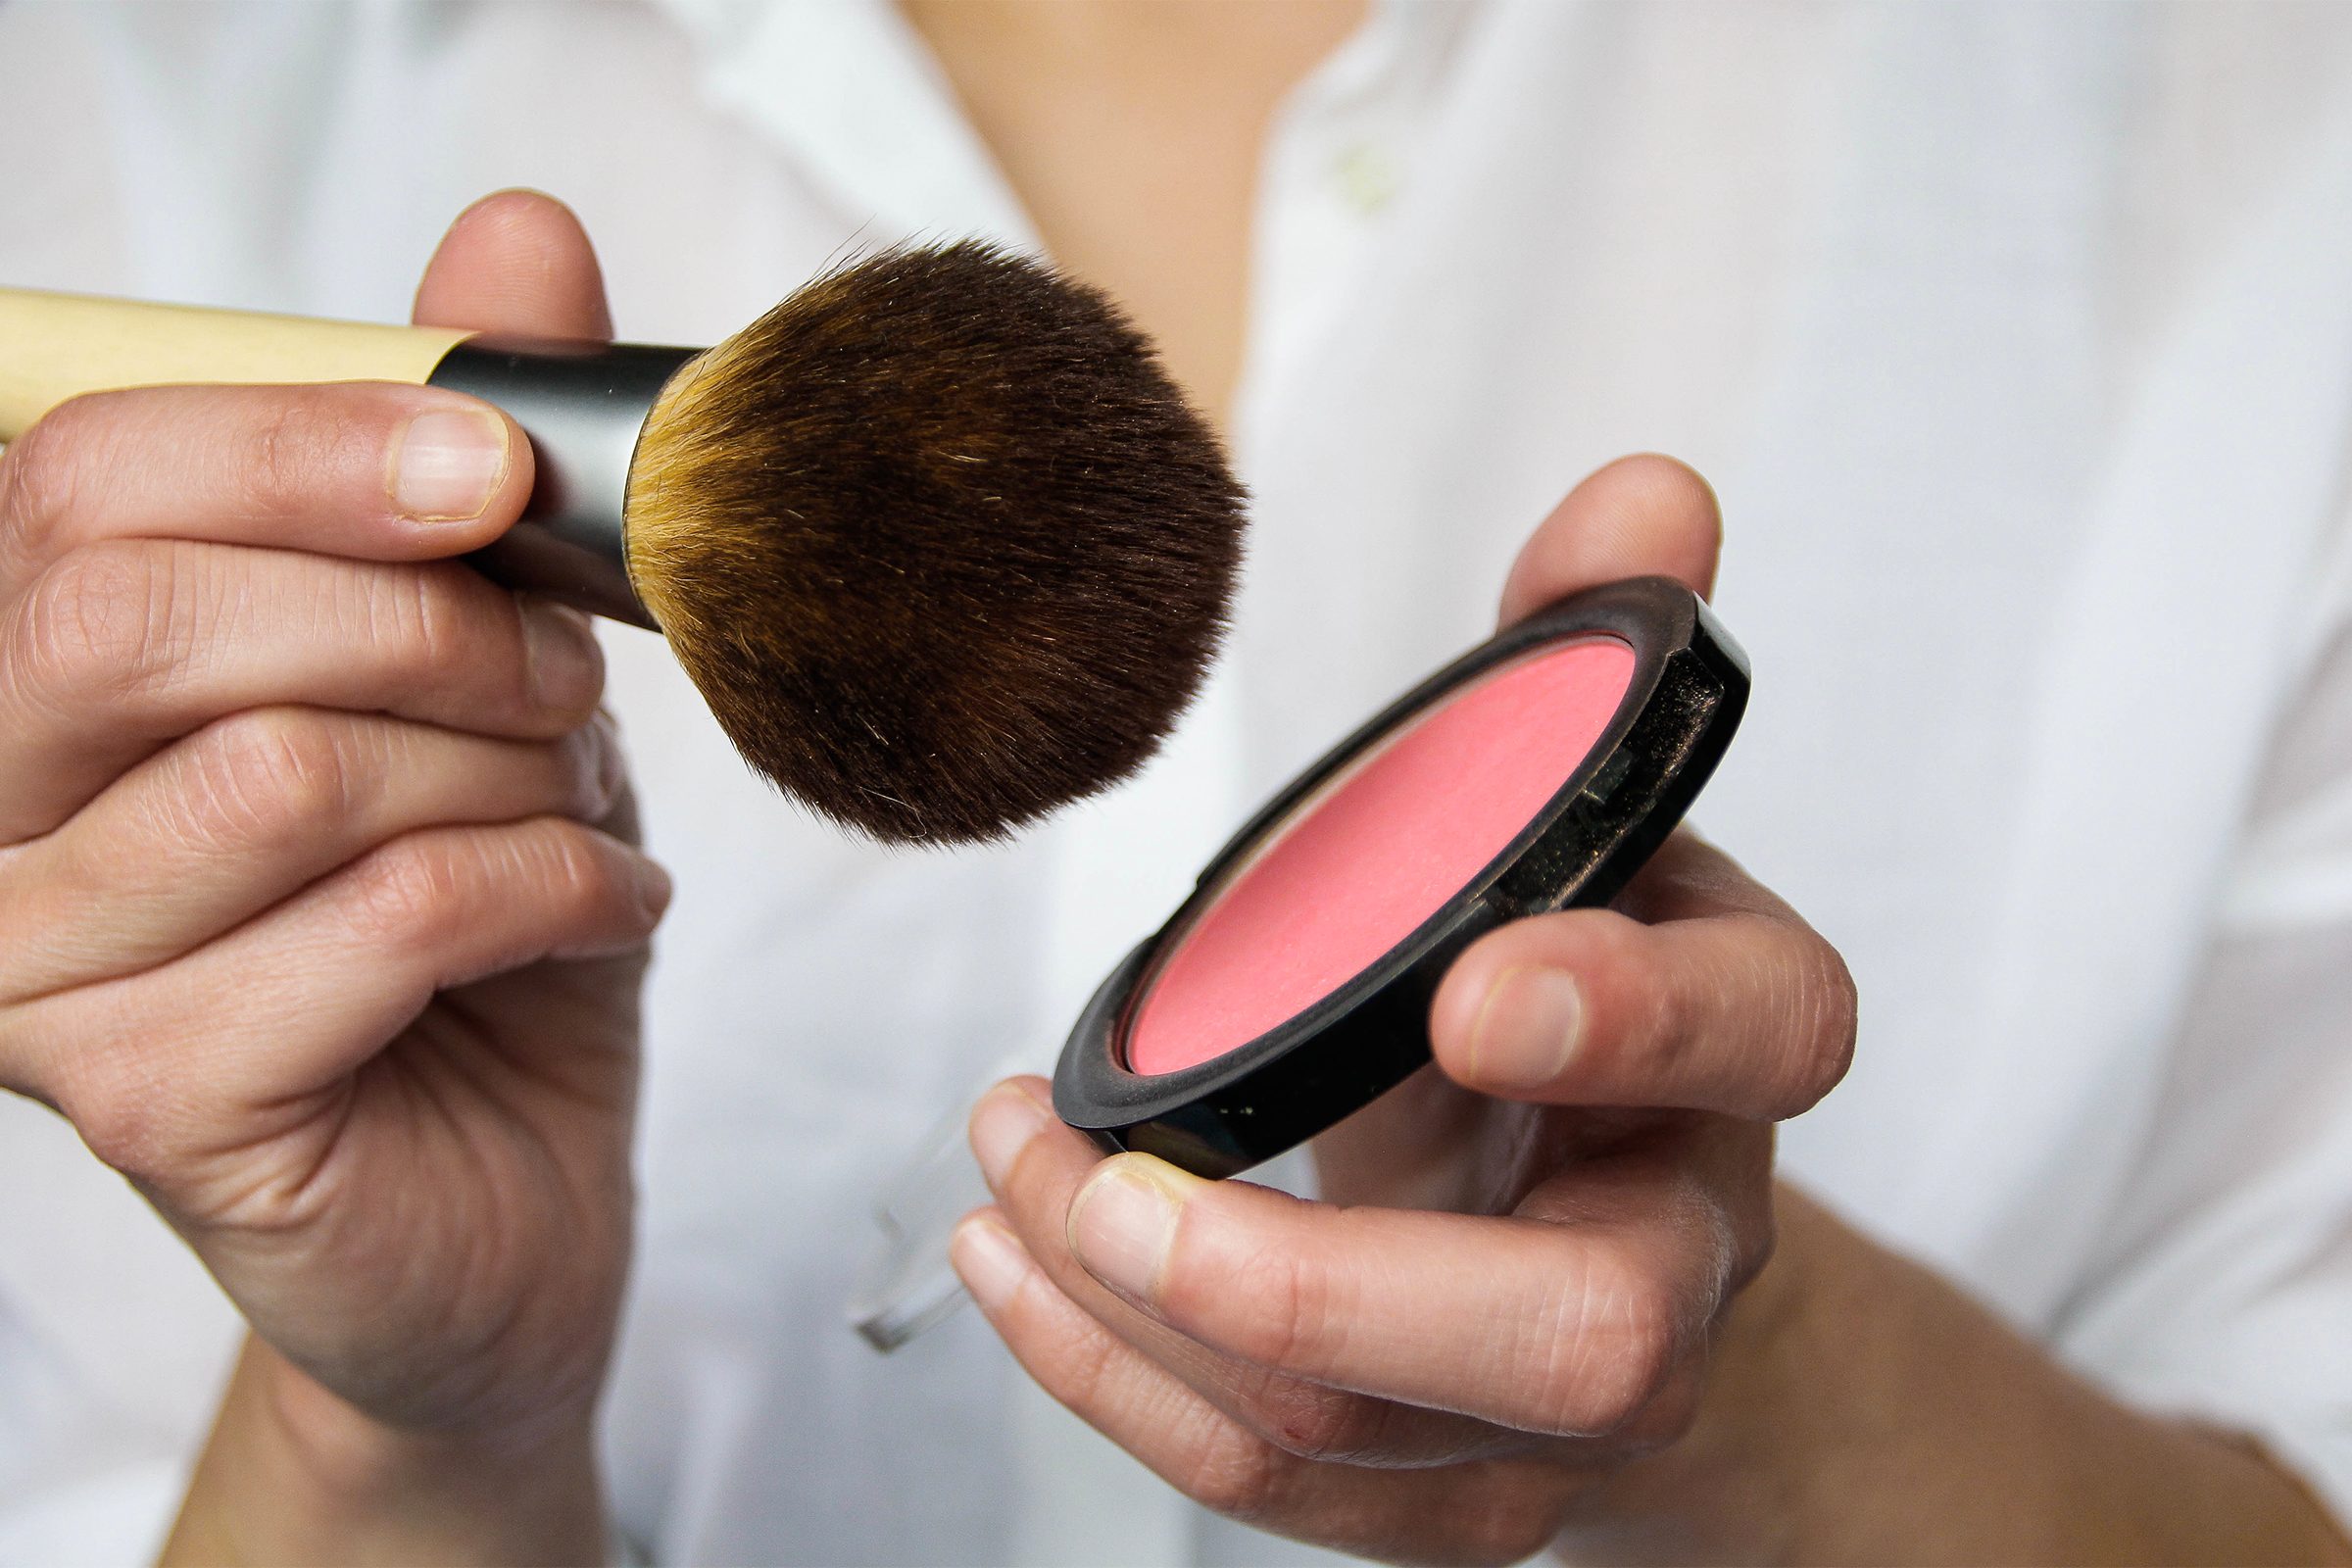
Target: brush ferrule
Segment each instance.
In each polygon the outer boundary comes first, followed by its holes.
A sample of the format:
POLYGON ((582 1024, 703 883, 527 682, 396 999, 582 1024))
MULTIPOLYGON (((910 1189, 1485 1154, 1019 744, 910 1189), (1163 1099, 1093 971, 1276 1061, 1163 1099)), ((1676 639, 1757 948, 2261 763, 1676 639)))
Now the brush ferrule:
POLYGON ((429 378, 431 384, 481 398, 512 416, 531 438, 536 467, 534 490, 523 518, 509 533, 471 559, 487 574, 511 587, 542 592, 595 613, 659 630, 630 580, 624 519, 629 472, 643 425, 662 389, 699 349, 632 344, 597 344, 478 336, 452 348, 429 378))

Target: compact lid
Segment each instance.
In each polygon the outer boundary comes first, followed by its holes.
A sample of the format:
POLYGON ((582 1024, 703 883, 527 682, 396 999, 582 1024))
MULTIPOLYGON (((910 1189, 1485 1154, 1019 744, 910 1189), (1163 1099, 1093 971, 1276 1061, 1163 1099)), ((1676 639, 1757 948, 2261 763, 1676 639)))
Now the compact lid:
MULTIPOLYGON (((1054 1094, 1061 1117, 1109 1148, 1147 1151, 1203 1175, 1226 1176, 1276 1155, 1361 1108, 1430 1059, 1427 1015, 1437 985, 1464 947, 1512 918, 1611 900, 1677 824, 1729 743, 1748 691, 1746 658, 1691 591, 1665 578, 1642 578, 1583 591, 1522 621, 1434 674, 1327 754, 1248 823, 1212 861, 1181 909, 1116 968, 1087 1006, 1059 1060, 1054 1094), (1345 860, 1347 838, 1318 813, 1365 787, 1377 764, 1418 748, 1401 776, 1410 790, 1447 787, 1431 769, 1485 753, 1446 734, 1443 725, 1508 685, 1541 686, 1546 664, 1602 689, 1554 697, 1555 735, 1502 734, 1524 758, 1530 741, 1591 745, 1556 765, 1564 781, 1532 794, 1494 833, 1500 853, 1464 852, 1461 824, 1425 804, 1391 813, 1430 840, 1428 858, 1366 845, 1381 877, 1446 879, 1400 895, 1345 860), (1273 864, 1289 876, 1326 877, 1335 895, 1318 922, 1312 885, 1290 896, 1307 922, 1334 929, 1283 931, 1236 915, 1233 904, 1256 895, 1250 879, 1273 864), (1251 941, 1310 950, 1306 983, 1297 962, 1252 963, 1251 941), (1200 989, 1216 982, 1243 988, 1227 1006, 1200 989)), ((1509 705, 1487 704, 1512 723, 1525 721, 1509 705)))

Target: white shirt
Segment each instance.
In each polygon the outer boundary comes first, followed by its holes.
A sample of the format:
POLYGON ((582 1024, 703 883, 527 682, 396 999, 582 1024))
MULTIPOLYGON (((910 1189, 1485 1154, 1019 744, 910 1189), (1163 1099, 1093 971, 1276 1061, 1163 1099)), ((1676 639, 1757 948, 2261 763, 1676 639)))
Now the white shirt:
MULTIPOLYGON (((612 682, 658 851, 680 884, 650 993, 641 1255, 606 1417, 619 1520, 660 1561, 1271 1561, 1292 1549, 1194 1515, 1030 1393, 973 1313, 884 1360, 842 1326, 875 1194, 996 1059, 1048 1060, 1084 995, 1258 798, 1391 694, 1483 633, 1516 544, 1577 476, 1625 450, 1675 451, 1718 483, 1730 527, 1718 606, 1755 659, 1755 701, 1699 818, 1846 953, 1863 993, 1861 1055, 1847 1084, 1785 1134, 1786 1169, 1886 1244, 1923 1256, 2120 1396, 2253 1430, 2352 1517, 2352 13, 2329 8, 1388 5, 1288 102, 1267 143, 1235 451, 1256 500, 1250 570, 1228 660, 1167 755, 1144 779, 1002 852, 893 857, 832 837, 748 779, 655 638, 612 631, 612 682)), ((676 1, 672 6, 0 8, 1 281, 397 319, 445 220, 484 189, 533 183, 572 201, 598 238, 625 336, 711 341, 851 246, 974 231, 1033 243, 1026 221, 916 42, 888 9, 676 1)), ((0 1106, 0 1560, 120 1560, 152 1547, 201 1427, 234 1324, 183 1252, 43 1111, 0 1106)))

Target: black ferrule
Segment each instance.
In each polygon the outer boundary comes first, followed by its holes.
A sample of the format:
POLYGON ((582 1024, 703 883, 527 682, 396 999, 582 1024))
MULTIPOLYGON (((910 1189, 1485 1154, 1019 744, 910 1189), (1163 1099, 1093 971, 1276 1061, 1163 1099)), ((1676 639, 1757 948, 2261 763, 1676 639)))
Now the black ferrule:
POLYGON ((646 418, 662 388, 700 349, 632 344, 591 344, 483 336, 466 340, 449 352, 429 378, 429 384, 482 398, 512 416, 531 439, 536 467, 535 486, 523 517, 508 534, 470 558, 486 574, 511 587, 541 592, 592 612, 652 629, 660 629, 632 586, 627 560, 624 514, 630 467, 646 418))

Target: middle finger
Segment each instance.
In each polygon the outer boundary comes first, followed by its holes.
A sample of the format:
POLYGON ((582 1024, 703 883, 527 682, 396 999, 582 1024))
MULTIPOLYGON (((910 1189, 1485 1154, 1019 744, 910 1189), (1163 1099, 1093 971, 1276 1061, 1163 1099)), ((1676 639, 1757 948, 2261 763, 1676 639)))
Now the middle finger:
POLYGON ((73 551, 48 567, 0 617, 0 845, 49 832, 135 761, 222 715, 254 707, 299 705, 386 713, 486 735, 542 740, 565 733, 590 715, 602 688, 603 662, 585 616, 549 602, 516 597, 463 566, 386 564, 185 541, 116 541, 73 551))
POLYGON ((1842 1077, 1852 1056, 1856 1015, 1853 984, 1837 950, 1721 853, 1684 833, 1663 848, 1623 902, 1642 917, 1611 909, 1575 909, 1514 921, 1478 940, 1454 963, 1438 990, 1430 1014, 1432 1051, 1440 1067, 1462 1087, 1502 1099, 1566 1105, 1690 1109, 1763 1120, 1783 1120, 1811 1107, 1842 1077))
MULTIPOLYGON (((1740 1268, 1734 1226, 1661 1223, 1662 1213, 1711 1200, 1685 1182, 1639 1181, 1614 1203, 1565 1220, 1335 1207, 1243 1183, 1206 1181, 1133 1152, 1096 1164, 1073 1132, 1048 1125, 1011 1160, 982 1156, 1019 1237, 1059 1283, 1054 1254, 1069 1250, 1085 1273, 1165 1327, 1222 1356, 1310 1385, 1347 1391, 1424 1411, 1448 1411, 1517 1433, 1634 1441, 1671 1399, 1740 1268)), ((996 1107, 1020 1091, 1003 1087, 990 1098, 996 1107)))

